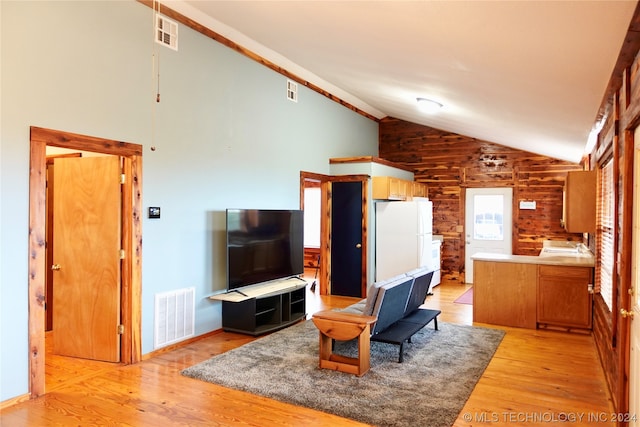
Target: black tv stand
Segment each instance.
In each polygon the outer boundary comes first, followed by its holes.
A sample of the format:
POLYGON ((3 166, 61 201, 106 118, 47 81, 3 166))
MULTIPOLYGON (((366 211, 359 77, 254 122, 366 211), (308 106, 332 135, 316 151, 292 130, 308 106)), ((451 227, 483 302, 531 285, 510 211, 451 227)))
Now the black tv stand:
POLYGON ((226 292, 226 294, 228 294, 234 292, 238 293, 246 297, 248 297, 248 295, 241 291, 236 289, 233 289, 226 292))
POLYGON ((225 331, 237 332, 256 336, 284 328, 306 318, 306 281, 298 277, 292 277, 283 280, 247 287, 235 291, 243 296, 228 293, 216 295, 209 298, 222 301, 222 326, 225 331))

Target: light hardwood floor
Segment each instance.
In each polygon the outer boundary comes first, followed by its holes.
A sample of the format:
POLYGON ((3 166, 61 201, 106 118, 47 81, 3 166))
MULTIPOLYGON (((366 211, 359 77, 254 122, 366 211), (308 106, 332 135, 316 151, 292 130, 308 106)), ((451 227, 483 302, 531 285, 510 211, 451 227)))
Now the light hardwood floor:
MULTIPOLYGON (((47 354, 46 396, 4 408, 0 414, 0 426, 88 426, 173 426, 177 425, 238 426, 360 426, 364 424, 309 409, 290 405, 181 376, 179 370, 251 341, 252 337, 231 333, 221 332, 193 342, 172 351, 159 354, 133 366, 124 366, 86 361, 47 354)), ((454 426, 489 425, 553 425, 565 418, 577 425, 607 426, 612 406, 592 336, 550 331, 504 328, 507 334, 456 421, 454 426)), ((445 283, 435 288, 434 295, 427 297, 426 307, 442 309, 440 321, 472 325, 472 306, 452 302, 470 286, 445 283)), ((355 299, 343 297, 321 297, 308 290, 308 312, 350 305, 355 299)), ((422 398, 429 399, 429 389, 422 398)))

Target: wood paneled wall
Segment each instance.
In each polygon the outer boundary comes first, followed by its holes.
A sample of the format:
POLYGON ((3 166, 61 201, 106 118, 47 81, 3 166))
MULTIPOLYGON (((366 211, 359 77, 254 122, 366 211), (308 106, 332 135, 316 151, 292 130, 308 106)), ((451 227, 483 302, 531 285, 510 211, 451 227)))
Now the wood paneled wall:
POLYGON ((598 294, 594 300, 594 337, 617 412, 626 413, 629 408, 629 366, 627 357, 629 352, 630 319, 620 316, 620 308, 631 309, 629 291, 632 286, 632 244, 634 151, 639 145, 634 139, 634 132, 640 123, 640 3, 636 9, 611 80, 608 96, 603 102, 601 113, 604 124, 598 138, 598 142, 591 155, 593 168, 599 168, 612 152, 617 216, 614 233, 616 237, 616 248, 613 284, 612 309, 607 306, 598 294))
POLYGON ((465 253, 464 224, 465 188, 512 187, 514 203, 513 216, 513 253, 520 255, 538 255, 545 239, 582 241, 582 235, 566 233, 561 226, 563 189, 567 171, 584 169, 580 165, 510 148, 493 143, 391 118, 385 118, 380 121, 379 157, 412 168, 416 181, 427 183, 429 197, 434 203, 434 234, 443 235, 442 268, 443 279, 463 282, 465 253), (518 205, 519 200, 536 201, 536 210, 519 210, 518 205))

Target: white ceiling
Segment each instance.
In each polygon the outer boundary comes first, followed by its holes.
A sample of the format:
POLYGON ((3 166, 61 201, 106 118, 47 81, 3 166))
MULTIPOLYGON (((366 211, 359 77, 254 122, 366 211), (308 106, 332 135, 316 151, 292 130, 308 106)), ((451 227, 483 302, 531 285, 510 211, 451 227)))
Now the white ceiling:
POLYGON ((161 3, 171 8, 378 118, 388 116, 564 160, 580 161, 636 6, 636 1, 366 1, 244 1, 166 0, 161 3), (416 110, 416 97, 430 98, 445 105, 436 115, 427 115, 416 110))

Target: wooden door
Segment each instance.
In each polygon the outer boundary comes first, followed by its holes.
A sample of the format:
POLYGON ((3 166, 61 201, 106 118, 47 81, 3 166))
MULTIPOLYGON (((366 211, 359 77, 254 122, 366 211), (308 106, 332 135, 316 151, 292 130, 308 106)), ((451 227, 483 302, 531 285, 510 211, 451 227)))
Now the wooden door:
MULTIPOLYGON (((53 202, 52 204, 55 186, 54 177, 54 159, 64 157, 73 157, 77 158, 82 156, 81 153, 73 153, 69 154, 62 154, 47 156, 46 163, 46 175, 47 179, 46 190, 46 240, 47 244, 46 249, 46 265, 49 267, 54 264, 53 251, 53 202)), ((51 331, 53 328, 53 270, 47 267, 46 276, 45 299, 45 310, 46 314, 45 321, 45 331, 51 331)))
POLYGON ((331 196, 331 295, 337 295, 359 297, 363 297, 362 273, 363 269, 363 216, 362 203, 363 185, 359 180, 352 182, 332 182, 331 196))
POLYGON ((63 158, 55 160, 54 177, 55 184, 53 225, 54 229, 54 263, 51 267, 54 271, 54 307, 53 314, 54 336, 54 352, 61 355, 113 362, 120 361, 120 292, 121 204, 120 159, 116 155, 107 157, 63 158))

